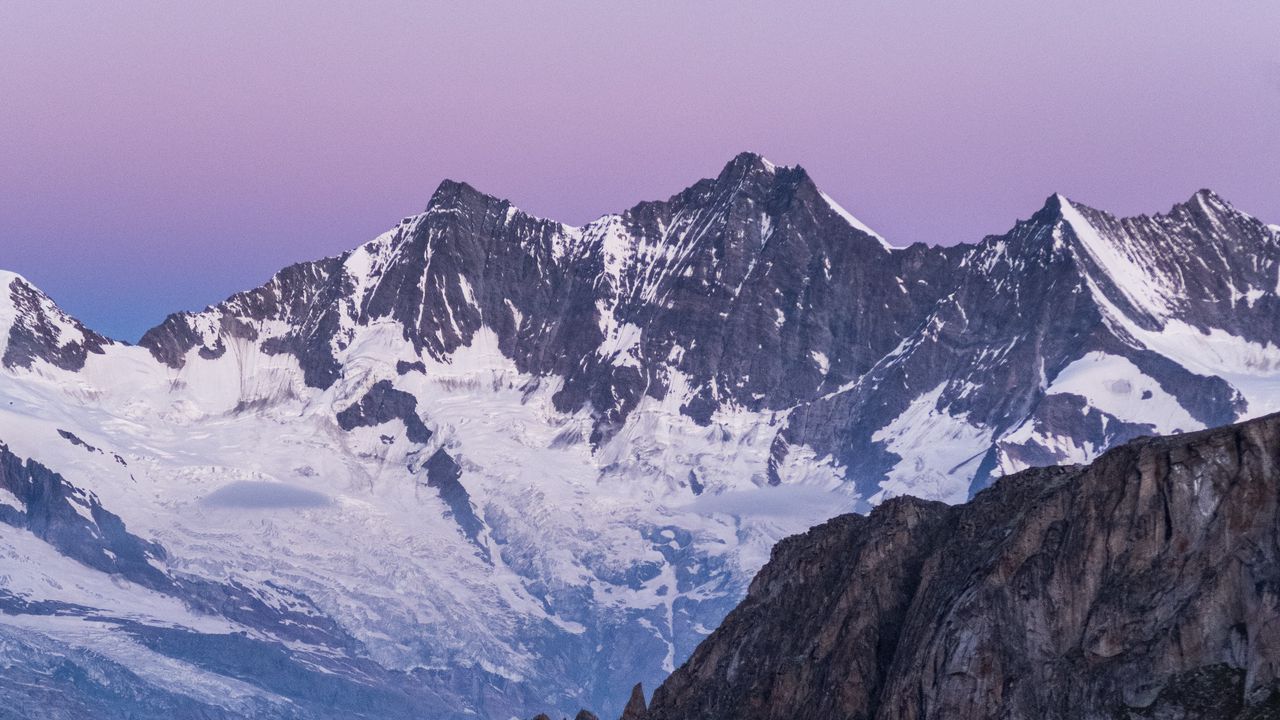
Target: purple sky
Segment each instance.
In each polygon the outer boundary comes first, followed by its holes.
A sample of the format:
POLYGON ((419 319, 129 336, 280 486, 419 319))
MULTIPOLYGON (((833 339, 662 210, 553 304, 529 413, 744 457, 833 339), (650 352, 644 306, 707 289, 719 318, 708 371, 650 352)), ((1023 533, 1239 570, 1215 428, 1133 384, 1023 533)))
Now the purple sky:
POLYGON ((1004 230, 1055 191, 1122 214, 1162 211, 1205 185, 1270 223, 1280 219, 1280 2, 1025 2, 692 2, 380 3, 242 3, 64 3, 7 1, 0 9, 0 267, 22 272, 96 329, 131 340, 172 310, 194 309, 264 280, 280 266, 352 248, 422 207, 441 178, 459 178, 538 214, 577 224, 644 199, 663 198, 718 169, 739 150, 753 149, 782 164, 803 164, 826 191, 894 243, 971 241, 1004 230))

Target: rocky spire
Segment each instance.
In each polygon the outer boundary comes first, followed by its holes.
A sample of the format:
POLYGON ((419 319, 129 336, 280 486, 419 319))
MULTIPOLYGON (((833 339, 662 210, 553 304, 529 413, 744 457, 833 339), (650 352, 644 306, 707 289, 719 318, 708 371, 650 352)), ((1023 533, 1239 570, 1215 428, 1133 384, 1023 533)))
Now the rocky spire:
POLYGON ((644 720, 648 715, 642 683, 637 683, 633 688, 630 697, 621 717, 620 720, 644 720))

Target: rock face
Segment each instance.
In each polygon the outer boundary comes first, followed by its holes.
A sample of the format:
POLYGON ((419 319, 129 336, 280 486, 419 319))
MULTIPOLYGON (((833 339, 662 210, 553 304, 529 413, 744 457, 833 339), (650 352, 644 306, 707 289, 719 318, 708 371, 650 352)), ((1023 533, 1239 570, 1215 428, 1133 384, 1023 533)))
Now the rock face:
POLYGON ((430 440, 431 432, 416 413, 417 399, 411 394, 395 389, 389 380, 383 380, 374 384, 366 393, 359 402, 336 414, 335 418, 342 429, 349 431, 357 427, 374 427, 398 418, 404 423, 407 437, 411 442, 426 443, 430 440))
POLYGON ((20 459, 0 442, 0 512, 0 522, 26 530, 66 555, 87 566, 150 587, 162 586, 167 579, 155 566, 166 558, 163 549, 127 533, 119 517, 104 509, 97 498, 70 484, 62 477, 36 462, 20 459))
POLYGON ((846 515, 780 543, 739 607, 654 694, 647 720, 841 718, 896 720, 932 718, 1259 718, 1280 716, 1280 416, 1273 415, 1237 425, 1180 436, 1139 439, 1108 452, 1089 466, 1033 469, 1004 478, 965 505, 951 506, 904 497, 885 502, 868 516, 846 515))
POLYGON ((631 694, 622 714, 621 720, 640 720, 645 717, 647 710, 643 689, 643 685, 638 683, 633 688, 631 694))
POLYGON ((0 316, 0 326, 6 326, 0 333, 7 337, 0 338, 0 368, 31 368, 38 360, 61 369, 75 371, 83 367, 88 354, 102 354, 104 347, 111 345, 112 341, 86 328, 77 320, 63 312, 42 292, 22 278, 11 273, 0 271, 0 316))

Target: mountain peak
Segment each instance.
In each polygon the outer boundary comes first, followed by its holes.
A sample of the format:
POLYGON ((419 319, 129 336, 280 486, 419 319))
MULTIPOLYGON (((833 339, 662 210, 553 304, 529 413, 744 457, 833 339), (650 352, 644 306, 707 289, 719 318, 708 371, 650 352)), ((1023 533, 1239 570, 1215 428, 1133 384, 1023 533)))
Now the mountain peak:
POLYGON ((1110 213, 1071 199, 1060 192, 1055 192, 1047 198, 1041 209, 1031 217, 1035 220, 1046 221, 1050 223, 1065 222, 1078 232, 1082 226, 1090 226, 1098 219, 1104 217, 1111 217, 1110 213))
POLYGON ((1063 211, 1072 206, 1072 201, 1060 192, 1056 192, 1047 197, 1041 209, 1041 212, 1050 212, 1058 216, 1063 211))
POLYGON ((1201 188, 1194 193, 1191 200, 1200 200, 1211 201, 1221 203, 1225 203, 1225 200, 1213 190, 1208 188, 1201 188))
POLYGON ((1227 201, 1214 191, 1207 188, 1202 188, 1194 193, 1184 206, 1191 207, 1198 207, 1211 214, 1224 211, 1234 211, 1234 207, 1227 201))
POLYGON ((11 292, 19 292, 32 294, 52 303, 41 289, 24 276, 16 272, 0 269, 0 304, 9 300, 11 292))
POLYGON ((1039 210, 1032 214, 1030 221, 1052 224, 1064 219, 1065 215, 1071 212, 1075 206, 1070 199, 1061 193, 1055 192, 1047 197, 1039 210))
POLYGON ((780 166, 768 160, 758 153, 750 152, 741 152, 727 163, 717 178, 718 182, 737 181, 750 177, 786 177, 793 174, 803 177, 808 177, 803 168, 799 166, 780 166))
POLYGON ((16 307, 19 303, 19 298, 33 298, 40 306, 47 305, 53 307, 53 303, 43 291, 37 287, 21 274, 11 271, 0 269, 0 308, 7 308, 11 312, 16 312, 16 307))
POLYGON ((496 202, 507 202, 501 199, 478 190, 466 182, 444 178, 433 193, 426 208, 427 212, 444 208, 457 208, 466 206, 483 205, 496 202))
POLYGON ((74 371, 83 367, 86 353, 102 354, 102 348, 114 342, 82 326, 79 321, 65 312, 41 290, 17 273, 0 270, 0 366, 11 368, 18 367, 27 368, 39 359, 63 369, 74 371))
POLYGON ((725 167, 715 181, 721 188, 731 184, 735 191, 747 184, 771 192, 779 192, 788 195, 798 192, 820 198, 825 205, 851 227, 875 240, 886 250, 896 249, 887 240, 843 207, 828 194, 820 189, 802 166, 778 166, 757 153, 747 151, 737 154, 725 167))
POLYGON ((779 166, 765 158, 761 154, 750 151, 744 151, 739 153, 727 164, 726 169, 736 167, 740 167, 758 169, 767 172, 776 172, 779 166))

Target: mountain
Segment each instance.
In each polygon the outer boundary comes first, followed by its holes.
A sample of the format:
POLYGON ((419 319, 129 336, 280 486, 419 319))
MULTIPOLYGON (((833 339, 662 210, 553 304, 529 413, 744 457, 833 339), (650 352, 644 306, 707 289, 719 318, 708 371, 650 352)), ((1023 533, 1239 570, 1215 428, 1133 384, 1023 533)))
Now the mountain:
POLYGON ((61 310, 48 296, 16 274, 0 270, 0 288, 4 288, 4 296, 0 306, 0 359, 0 365, 11 370, 30 369, 38 363, 69 371, 78 371, 83 367, 89 354, 102 354, 112 341, 95 333, 61 310))
POLYGON ((1108 447, 1138 435, 1200 429, 1278 410, 1280 359, 1276 322, 1280 251, 1275 232, 1205 190, 1164 216, 1119 219, 1054 195, 1041 210, 1003 236, 991 237, 968 249, 952 269, 955 281, 919 329, 855 384, 793 413, 786 435, 794 443, 811 445, 840 459, 854 477, 874 478, 863 490, 875 500, 903 493, 960 502, 998 475, 1031 466, 1086 461, 1108 447))
POLYGON ((704 425, 724 406, 782 411, 860 376, 912 331, 941 290, 927 279, 904 292, 898 278, 912 265, 941 268, 947 251, 921 246, 895 253, 820 191, 802 168, 778 168, 754 154, 741 154, 714 179, 703 180, 665 202, 648 202, 577 229, 525 215, 507 203, 448 180, 436 191, 426 212, 350 254, 287 268, 263 288, 238 295, 204 313, 175 315, 145 335, 140 343, 171 368, 181 369, 193 348, 202 359, 215 359, 236 339, 252 340, 267 354, 292 354, 302 367, 306 385, 325 390, 340 378, 343 368, 336 355, 349 348, 360 328, 386 324, 407 344, 402 356, 444 361, 488 331, 501 352, 521 373, 555 377, 564 383, 553 398, 557 411, 592 410, 592 444, 606 443, 645 397, 660 400, 678 390, 680 412, 704 425))
POLYGON ((884 502, 867 516, 845 515, 779 543, 739 607, 654 694, 645 718, 987 718, 1262 719, 1280 714, 1280 609, 1275 598, 1280 576, 1280 414, 1193 434, 1135 440, 1106 453, 1089 465, 1030 469, 1004 478, 962 506, 903 497, 884 502))
POLYGON ((739 600, 776 541, 850 510, 864 511, 899 494, 960 503, 997 477, 1031 466, 1085 461, 1137 435, 1199 429, 1280 409, 1276 283, 1280 278, 1280 233, 1205 190, 1158 217, 1117 218, 1058 196, 1006 234, 969 245, 892 247, 821 191, 806 172, 745 153, 682 192, 574 227, 530 215, 459 182, 442 182, 424 211, 349 253, 286 267, 263 285, 199 312, 174 314, 132 346, 95 335, 20 276, 0 276, 0 440, 14 479, 0 498, 0 554, 10 561, 0 657, 29 674, 0 687, 0 697, 17 704, 38 676, 51 688, 38 704, 110 717, 135 704, 153 714, 281 714, 302 717, 521 717, 593 706, 612 716, 637 679, 652 687, 681 663, 739 600), (344 702, 316 703, 317 687, 344 702))

